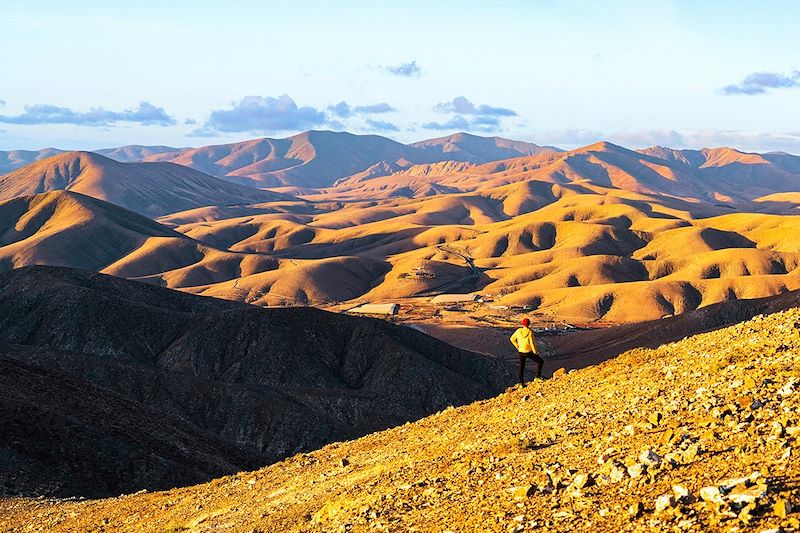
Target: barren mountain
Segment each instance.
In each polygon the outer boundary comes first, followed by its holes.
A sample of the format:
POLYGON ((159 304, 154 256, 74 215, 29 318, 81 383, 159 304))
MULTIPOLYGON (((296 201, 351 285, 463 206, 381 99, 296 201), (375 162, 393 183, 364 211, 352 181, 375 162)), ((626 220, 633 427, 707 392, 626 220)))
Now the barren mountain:
POLYGON ((93 501, 50 501, 15 499, 2 501, 1 523, 7 528, 60 531, 95 529, 154 530, 375 531, 793 531, 800 526, 797 510, 800 463, 795 459, 800 439, 800 378, 795 355, 800 348, 800 311, 794 309, 651 349, 635 349, 600 365, 517 388, 492 399, 444 411, 414 423, 295 456, 255 472, 242 473, 193 487, 93 501))
POLYGON ((286 196, 230 183, 182 166, 169 163, 120 163, 94 153, 86 152, 68 152, 41 160, 0 177, 0 201, 55 190, 67 190, 98 198, 149 216, 157 216, 202 206, 240 204, 282 200, 289 200, 286 196))
POLYGON ((42 159, 54 156, 63 152, 63 150, 52 148, 46 148, 39 150, 22 150, 0 151, 0 175, 10 172, 16 169, 42 159))
POLYGON ((513 380, 510 370, 500 361, 452 347, 416 331, 376 320, 338 315, 308 308, 266 310, 237 303, 198 297, 90 272, 37 266, 0 275, 0 359, 11 374, 0 391, 4 432, 0 438, 0 485, 7 491, 84 495, 197 482, 199 477, 228 472, 258 459, 263 465, 288 455, 419 418, 444 407, 494 395, 513 380), (72 410, 53 412, 66 393, 72 410), (15 474, 20 469, 34 472, 40 467, 44 470, 31 479, 15 474), (41 432, 46 421, 53 421, 46 435, 41 432), (127 457, 138 443, 146 448, 127 457))
MULTIPOLYGON (((800 187, 800 157, 783 154, 749 154, 726 148, 685 151, 656 148, 633 151, 605 141, 567 152, 546 152, 535 155, 495 161, 481 165, 463 168, 442 168, 440 172, 408 172, 403 169, 379 177, 383 183, 414 188, 434 184, 449 192, 472 192, 532 180, 564 186, 586 186, 594 188, 607 188, 688 200, 733 205, 758 199, 769 194, 797 191, 800 187)), ((350 198, 361 188, 363 198, 380 196, 362 190, 366 185, 377 191, 377 185, 361 179, 341 181, 339 186, 329 191, 331 197, 345 195, 350 198)))
POLYGON ((494 137, 487 138, 461 133, 408 145, 404 145, 377 135, 358 135, 325 131, 309 131, 284 139, 260 139, 239 143, 183 150, 146 157, 146 161, 168 161, 184 165, 243 184, 262 187, 327 187, 342 178, 356 174, 379 176, 403 169, 414 164, 453 161, 480 163, 517 156, 556 150, 554 148, 494 137))
POLYGON ((132 145, 121 146, 121 147, 93 150, 93 152, 104 156, 119 162, 140 162, 146 158, 154 155, 169 152, 173 152, 188 149, 186 148, 177 148, 166 146, 154 146, 132 145))
POLYGON ((167 161, 187 166, 232 181, 258 187, 295 186, 304 187, 316 187, 330 185, 339 178, 359 172, 379 162, 386 162, 403 166, 416 162, 423 162, 420 151, 389 139, 374 135, 357 135, 324 131, 309 131, 284 139, 274 139, 266 138, 225 145, 210 146, 151 156, 146 161, 167 161))
POLYGON ((464 161, 478 164, 487 162, 543 153, 559 152, 563 150, 550 146, 540 146, 532 143, 510 140, 498 137, 482 137, 461 132, 447 136, 413 143, 409 146, 421 149, 427 153, 432 154, 440 161, 464 161))
MULTIPOLYGON (((502 305, 528 306, 542 315, 577 322, 638 322, 681 313, 718 302, 767 296, 800 288, 800 246, 795 236, 800 227, 795 192, 770 192, 800 190, 800 174, 794 172, 795 158, 781 154, 746 154, 730 150, 672 151, 654 148, 639 153, 606 142, 567 152, 548 152, 478 165, 461 161, 415 164, 384 177, 367 171, 341 179, 335 186, 311 191, 300 201, 288 199, 195 207, 164 216, 158 220, 189 239, 142 237, 96 269, 107 273, 144 280, 194 293, 270 305, 297 304, 334 305, 347 301, 399 301, 444 291, 475 292, 502 305)), ((26 238, 6 240, 16 244, 14 265, 41 263, 87 266, 69 254, 41 255, 39 244, 26 238)), ((293 138, 300 153, 317 141, 331 138, 357 146, 362 138, 321 132, 293 138)), ((68 218, 45 225, 55 251, 59 232, 73 227, 68 218)), ((28 219, 24 210, 7 215, 11 227, 28 219)), ((265 140, 242 144, 243 153, 265 140)), ((36 180, 17 180, 32 189, 36 180)))

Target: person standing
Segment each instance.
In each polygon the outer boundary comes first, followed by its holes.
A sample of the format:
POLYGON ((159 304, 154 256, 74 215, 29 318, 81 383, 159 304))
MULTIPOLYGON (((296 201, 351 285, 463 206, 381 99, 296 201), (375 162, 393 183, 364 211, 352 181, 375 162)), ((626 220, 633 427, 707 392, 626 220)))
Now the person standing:
POLYGON ((538 354, 533 332, 530 328, 530 321, 527 317, 522 320, 522 326, 513 333, 510 340, 518 352, 519 358, 519 377, 520 383, 524 385, 524 372, 526 359, 530 358, 536 363, 536 378, 540 378, 544 361, 538 354))

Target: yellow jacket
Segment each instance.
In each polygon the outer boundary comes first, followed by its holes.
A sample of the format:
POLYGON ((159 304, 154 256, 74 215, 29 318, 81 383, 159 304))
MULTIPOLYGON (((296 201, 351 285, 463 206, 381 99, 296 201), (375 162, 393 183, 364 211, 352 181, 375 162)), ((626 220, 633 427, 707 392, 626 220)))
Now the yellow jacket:
POLYGON ((535 343, 534 336, 532 330, 528 327, 523 326, 523 327, 518 328, 510 338, 511 342, 520 353, 532 353, 537 354, 538 352, 535 343))

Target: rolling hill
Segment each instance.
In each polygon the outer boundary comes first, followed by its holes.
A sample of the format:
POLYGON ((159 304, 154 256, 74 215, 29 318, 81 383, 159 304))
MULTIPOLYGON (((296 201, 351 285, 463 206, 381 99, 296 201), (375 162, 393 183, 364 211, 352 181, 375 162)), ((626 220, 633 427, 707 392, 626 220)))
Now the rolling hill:
MULTIPOLYGON (((795 173, 796 158, 782 154, 748 154, 728 149, 678 151, 659 148, 634 151, 605 142, 566 152, 547 151, 483 164, 461 161, 412 164, 382 177, 368 170, 339 179, 334 186, 306 190, 299 201, 268 191, 245 190, 268 196, 225 206, 214 191, 195 197, 195 184, 165 180, 171 187, 157 199, 166 211, 170 193, 194 205, 163 214, 158 235, 142 235, 110 253, 85 239, 80 244, 105 261, 85 262, 70 243, 77 231, 69 217, 61 215, 29 236, 11 232, 0 251, 8 267, 44 263, 88 268, 205 295, 267 305, 306 305, 337 306, 343 302, 388 301, 416 298, 441 290, 478 293, 502 305, 525 306, 544 317, 578 322, 637 322, 681 313, 718 302, 774 295, 800 287, 800 246, 795 236, 800 226, 794 189, 800 191, 800 174, 795 173), (66 252, 58 254, 61 231, 66 252)), ((20 192, 58 185, 76 159, 87 158, 91 170, 101 155, 63 155, 20 169, 2 179, 20 192), (70 164, 52 165, 62 157, 70 164)), ((298 154, 332 138, 350 147, 338 154, 357 166, 364 162, 347 151, 359 145, 365 155, 386 141, 322 132, 293 137, 298 154)), ((457 135, 431 142, 440 155, 453 144, 467 160, 467 148, 506 145, 500 140, 457 135)), ((75 171, 95 196, 109 197, 104 188, 121 181, 116 173, 75 171)), ((9 228, 46 216, 19 203, 5 215, 9 228)), ((238 162, 250 158, 263 139, 238 145, 238 162)), ((158 168, 101 159, 101 168, 158 168)), ((104 243, 102 223, 84 234, 104 243)), ((150 181, 152 197, 163 187, 162 181, 150 181)), ((144 204, 115 196, 118 203, 144 204)), ((222 155, 232 147, 217 147, 222 155)))
POLYGON ((56 190, 67 190, 98 198, 149 216, 158 216, 203 206, 242 204, 292 199, 286 196, 230 183, 179 165, 168 163, 120 163, 92 152, 67 152, 37 161, 0 177, 0 201, 56 190))
POLYGON ((203 284, 224 281, 243 275, 274 269, 277 264, 275 259, 263 255, 234 253, 204 245, 150 219, 106 202, 68 191, 53 191, 37 195, 17 198, 0 203, 0 271, 34 265, 64 266, 104 272, 134 278, 144 278, 161 285, 173 283, 203 284))
POLYGON ((452 347, 416 331, 377 320, 344 316, 309 308, 263 309, 232 302, 199 297, 87 271, 48 267, 31 267, 0 274, 0 398, 0 420, 4 428, 0 441, 0 489, 5 493, 105 496, 142 488, 153 489, 193 483, 258 463, 262 465, 299 452, 413 420, 451 405, 463 404, 498 393, 513 380, 510 370, 500 361, 452 347))

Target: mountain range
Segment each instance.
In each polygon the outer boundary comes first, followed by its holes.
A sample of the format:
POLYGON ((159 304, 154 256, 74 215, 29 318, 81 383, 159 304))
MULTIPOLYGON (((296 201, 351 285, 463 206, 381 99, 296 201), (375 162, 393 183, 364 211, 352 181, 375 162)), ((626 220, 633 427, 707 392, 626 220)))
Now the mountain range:
POLYGON ((67 152, 26 165, 0 178, 0 257, 3 269, 38 264, 87 268, 205 295, 269 305, 302 304, 333 306, 372 301, 403 302, 441 289, 478 293, 506 305, 528 306, 542 314, 577 322, 650 320, 727 300, 768 296, 799 287, 800 246, 795 236, 800 224, 800 158, 785 154, 749 154, 731 149, 675 150, 658 147, 634 151, 606 142, 566 151, 500 139, 459 134, 406 146, 384 138, 327 132, 309 132, 286 139, 261 139, 238 144, 172 151, 160 148, 126 147, 115 152, 119 157, 140 156, 151 161, 120 163, 95 153, 67 152), (151 160, 175 158, 221 176, 216 177, 179 164, 151 160), (250 185, 280 184, 279 192, 229 182, 244 177, 250 185), (486 163, 483 159, 525 153, 486 163))

